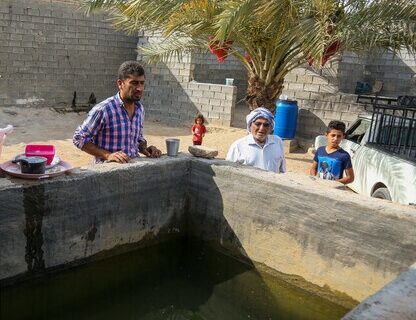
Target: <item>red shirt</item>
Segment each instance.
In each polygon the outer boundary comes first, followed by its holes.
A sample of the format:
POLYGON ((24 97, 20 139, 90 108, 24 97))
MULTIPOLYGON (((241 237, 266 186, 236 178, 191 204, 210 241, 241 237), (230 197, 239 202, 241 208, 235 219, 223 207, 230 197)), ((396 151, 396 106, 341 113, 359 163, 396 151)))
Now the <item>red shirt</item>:
POLYGON ((193 141, 201 141, 202 143, 203 134, 206 133, 206 128, 203 124, 199 125, 200 124, 194 124, 192 127, 193 137, 193 141))

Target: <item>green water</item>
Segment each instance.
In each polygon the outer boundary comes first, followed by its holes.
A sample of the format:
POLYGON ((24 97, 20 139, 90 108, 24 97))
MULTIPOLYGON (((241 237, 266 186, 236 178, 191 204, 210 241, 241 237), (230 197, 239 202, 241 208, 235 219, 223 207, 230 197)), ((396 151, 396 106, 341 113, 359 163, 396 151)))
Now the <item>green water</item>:
POLYGON ((202 246, 190 246, 181 242, 154 246, 56 273, 49 274, 42 277, 10 286, 2 286, 0 294, 0 318, 10 320, 14 319, 73 320, 77 319, 100 320, 120 319, 125 320, 186 319, 190 320, 209 319, 217 320, 252 319, 266 320, 271 319, 320 319, 340 319, 348 310, 264 273, 261 273, 252 266, 241 263, 223 254, 202 246))

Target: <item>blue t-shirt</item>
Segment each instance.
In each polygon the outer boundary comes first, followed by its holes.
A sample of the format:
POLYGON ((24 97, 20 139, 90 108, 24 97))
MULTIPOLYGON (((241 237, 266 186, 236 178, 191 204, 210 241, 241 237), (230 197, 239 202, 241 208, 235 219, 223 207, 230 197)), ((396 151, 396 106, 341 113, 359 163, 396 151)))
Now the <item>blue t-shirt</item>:
POLYGON ((342 178, 344 170, 347 169, 352 168, 352 165, 350 155, 346 151, 341 148, 334 152, 329 154, 326 151, 325 146, 318 148, 313 159, 318 163, 317 168, 317 175, 321 178, 329 180, 337 180, 342 178))

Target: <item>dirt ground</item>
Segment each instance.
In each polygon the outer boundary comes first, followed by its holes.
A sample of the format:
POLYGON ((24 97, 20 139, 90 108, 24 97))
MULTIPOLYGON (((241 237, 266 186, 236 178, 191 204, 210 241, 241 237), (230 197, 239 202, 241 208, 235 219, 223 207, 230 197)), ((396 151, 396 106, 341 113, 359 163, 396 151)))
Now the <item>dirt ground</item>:
MULTIPOLYGON (((14 126, 14 131, 7 136, 0 159, 0 163, 11 159, 16 155, 22 153, 26 144, 33 143, 55 144, 57 151, 57 155, 63 160, 67 161, 74 167, 87 166, 92 163, 92 157, 76 148, 72 143, 72 136, 76 127, 86 118, 86 113, 59 113, 52 109, 44 108, 5 108, 0 110, 0 129, 10 123, 14 126)), ((191 123, 182 127, 173 127, 149 120, 145 122, 145 136, 149 144, 154 145, 166 153, 165 139, 171 137, 180 138, 180 151, 187 153, 188 146, 192 144, 191 123)), ((202 145, 219 150, 219 154, 217 158, 224 159, 232 142, 246 134, 246 130, 242 128, 244 124, 240 123, 237 127, 222 127, 209 125, 202 145)), ((287 164, 287 170, 307 175, 311 164, 312 155, 300 149, 296 152, 286 154, 287 164)))

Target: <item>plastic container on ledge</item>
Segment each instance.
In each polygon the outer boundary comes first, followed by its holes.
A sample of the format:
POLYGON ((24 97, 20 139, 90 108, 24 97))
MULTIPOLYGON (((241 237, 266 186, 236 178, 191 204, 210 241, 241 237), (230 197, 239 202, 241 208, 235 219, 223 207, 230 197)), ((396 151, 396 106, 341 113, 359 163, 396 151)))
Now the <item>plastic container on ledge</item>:
POLYGON ((31 157, 36 156, 45 157, 47 160, 47 165, 51 164, 54 158, 55 154, 55 146, 53 145, 47 145, 28 144, 25 148, 25 153, 26 157, 31 157))

